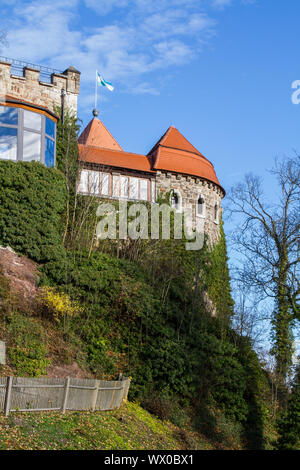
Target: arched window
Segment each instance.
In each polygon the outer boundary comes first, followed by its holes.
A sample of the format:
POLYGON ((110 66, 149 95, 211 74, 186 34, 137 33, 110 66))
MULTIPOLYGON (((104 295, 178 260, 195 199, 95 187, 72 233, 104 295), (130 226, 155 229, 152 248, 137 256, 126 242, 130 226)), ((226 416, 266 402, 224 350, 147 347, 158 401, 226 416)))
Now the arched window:
POLYGON ((215 223, 219 223, 219 206, 217 202, 214 207, 214 221, 215 223))
POLYGON ((181 196, 179 192, 175 190, 173 190, 171 196, 171 207, 176 210, 181 210, 181 196))
POLYGON ((204 197, 200 194, 198 198, 196 208, 196 212, 197 216, 201 217, 205 217, 205 201, 204 197))

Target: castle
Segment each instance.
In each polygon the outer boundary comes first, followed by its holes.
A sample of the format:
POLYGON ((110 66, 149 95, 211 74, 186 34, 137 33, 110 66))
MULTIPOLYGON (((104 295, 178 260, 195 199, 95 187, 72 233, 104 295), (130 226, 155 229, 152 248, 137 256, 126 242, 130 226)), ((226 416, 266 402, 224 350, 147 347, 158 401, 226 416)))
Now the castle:
MULTIPOLYGON (((172 125, 145 156, 124 151, 97 116, 98 111, 94 110, 94 116, 81 134, 78 141, 81 166, 81 176, 78 191, 83 194, 92 194, 102 198, 123 199, 155 203, 159 193, 166 193, 172 189, 172 206, 179 211, 190 210, 193 216, 193 222, 197 229, 208 234, 209 240, 214 244, 219 238, 219 226, 221 202, 225 192, 218 180, 212 163, 206 158, 172 125)), ((56 125, 59 118, 56 113, 56 107, 61 106, 77 116, 77 99, 79 94, 80 72, 71 67, 61 72, 42 67, 2 58, 0 62, 0 159, 29 161, 36 160, 50 167, 55 165, 56 125)))

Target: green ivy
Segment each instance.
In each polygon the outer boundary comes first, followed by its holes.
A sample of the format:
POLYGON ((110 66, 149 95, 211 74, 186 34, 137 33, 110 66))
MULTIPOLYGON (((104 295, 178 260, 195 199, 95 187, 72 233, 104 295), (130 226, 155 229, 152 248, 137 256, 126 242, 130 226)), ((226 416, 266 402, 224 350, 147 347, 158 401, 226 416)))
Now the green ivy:
POLYGON ((1 161, 0 166, 0 244, 10 246, 18 252, 26 255, 37 262, 45 262, 61 256, 63 252, 61 237, 61 218, 65 208, 65 186, 64 179, 60 172, 36 162, 19 162, 1 161))

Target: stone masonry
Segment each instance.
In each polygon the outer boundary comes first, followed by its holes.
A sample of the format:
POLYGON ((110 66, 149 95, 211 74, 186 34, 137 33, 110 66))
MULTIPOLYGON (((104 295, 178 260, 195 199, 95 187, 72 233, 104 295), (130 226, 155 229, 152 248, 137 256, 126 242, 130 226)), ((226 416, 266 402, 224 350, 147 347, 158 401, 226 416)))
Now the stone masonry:
POLYGON ((27 66, 23 67, 23 76, 11 75, 11 62, 0 62, 0 100, 6 101, 6 97, 15 98, 22 101, 32 103, 38 106, 44 107, 53 112, 56 106, 61 106, 62 102, 62 92, 65 97, 65 109, 68 109, 72 114, 77 115, 77 100, 79 92, 80 80, 80 72, 72 67, 70 67, 61 74, 57 73, 52 73, 51 78, 51 83, 44 82, 40 81, 40 73, 38 69, 27 66))
POLYGON ((219 221, 221 213, 221 201, 224 196, 223 192, 219 186, 204 179, 196 177, 166 172, 157 171, 156 178, 156 192, 166 193, 172 189, 178 193, 181 200, 181 207, 183 211, 186 210, 191 211, 192 217, 192 228, 200 232, 205 232, 208 236, 209 241, 212 245, 218 242, 220 233, 219 228, 219 221), (197 202, 200 195, 204 198, 204 212, 203 216, 197 215, 197 202), (215 221, 215 207, 217 203, 218 218, 215 221))

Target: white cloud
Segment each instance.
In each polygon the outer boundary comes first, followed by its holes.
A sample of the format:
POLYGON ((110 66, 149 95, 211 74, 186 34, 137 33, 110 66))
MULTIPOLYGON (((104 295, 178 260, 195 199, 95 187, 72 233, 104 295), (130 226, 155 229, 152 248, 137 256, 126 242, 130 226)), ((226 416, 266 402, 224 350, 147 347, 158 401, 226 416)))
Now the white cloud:
POLYGON ((137 93, 157 93, 149 83, 149 74, 155 74, 156 80, 164 73, 196 59, 203 45, 214 32, 216 25, 215 20, 206 13, 205 8, 208 4, 220 7, 231 2, 227 0, 86 0, 82 3, 77 0, 45 0, 41 2, 37 0, 30 0, 26 2, 22 0, 2 0, 3 8, 1 12, 7 29, 9 46, 2 52, 8 56, 46 65, 62 71, 71 64, 82 72, 81 76, 83 93, 90 89, 95 78, 95 69, 99 69, 106 79, 113 81, 119 88, 137 93), (92 26, 85 16, 87 10, 96 20, 92 26), (119 9, 121 14, 113 15, 119 9))

